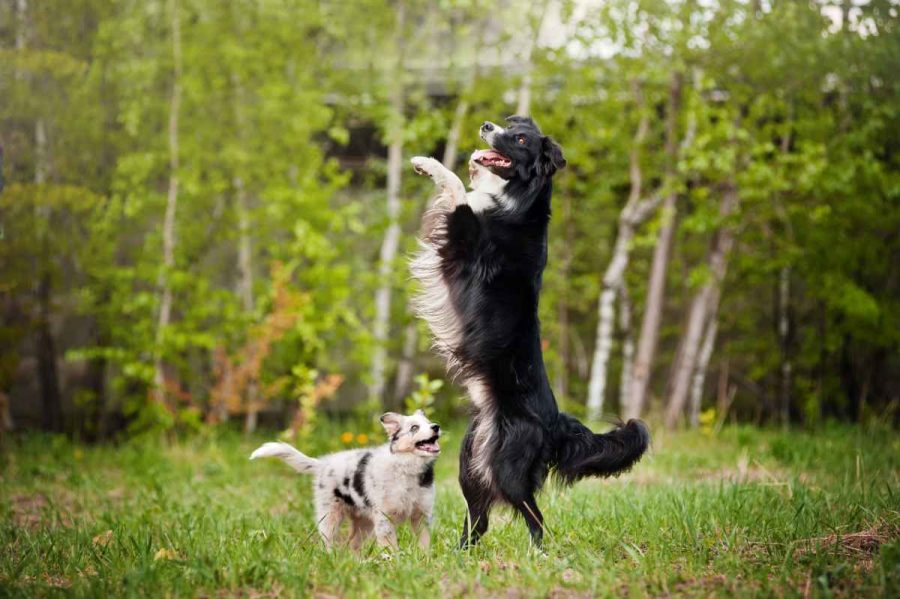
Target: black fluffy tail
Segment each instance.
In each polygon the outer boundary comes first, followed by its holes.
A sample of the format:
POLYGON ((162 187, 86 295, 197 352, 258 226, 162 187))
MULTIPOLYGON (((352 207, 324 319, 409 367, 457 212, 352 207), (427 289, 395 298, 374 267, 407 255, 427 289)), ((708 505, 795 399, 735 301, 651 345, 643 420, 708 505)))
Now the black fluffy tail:
POLYGON ((604 477, 617 475, 631 468, 643 455, 650 443, 650 432, 642 421, 633 419, 624 424, 620 424, 613 430, 604 434, 595 434, 570 414, 559 413, 555 439, 555 464, 557 473, 563 481, 569 484, 587 476, 600 476, 604 477))

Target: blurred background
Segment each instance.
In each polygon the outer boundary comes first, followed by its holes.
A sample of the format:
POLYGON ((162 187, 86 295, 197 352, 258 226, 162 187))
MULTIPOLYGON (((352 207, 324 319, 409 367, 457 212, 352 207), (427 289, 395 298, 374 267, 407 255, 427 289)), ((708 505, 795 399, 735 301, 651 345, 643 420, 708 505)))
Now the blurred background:
POLYGON ((322 2, 309 0, 3 0, 0 4, 0 410, 3 430, 45 428, 89 441, 223 426, 252 431, 260 424, 303 435, 324 419, 422 407, 444 418, 464 415, 467 402, 430 351, 426 327, 411 316, 408 261, 432 186, 408 167, 411 155, 433 155, 464 177, 481 121, 529 113, 563 146, 569 166, 557 175, 541 312, 544 352, 556 396, 564 409, 594 418, 609 414, 648 417, 667 426, 718 427, 729 421, 814 427, 829 420, 897 422, 900 391, 900 78, 899 6, 891 1, 700 0, 480 2, 475 0, 322 2))

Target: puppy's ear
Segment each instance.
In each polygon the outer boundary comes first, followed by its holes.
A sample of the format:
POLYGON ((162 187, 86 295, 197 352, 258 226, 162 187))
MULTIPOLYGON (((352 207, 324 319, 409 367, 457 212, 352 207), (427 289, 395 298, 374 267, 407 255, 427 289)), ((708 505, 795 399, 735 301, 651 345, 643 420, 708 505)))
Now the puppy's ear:
POLYGON ((549 136, 543 136, 541 144, 541 155, 539 161, 539 172, 544 175, 549 176, 553 175, 557 170, 565 167, 567 163, 563 155, 561 147, 549 136))
POLYGON ((399 414, 391 412, 389 412, 382 415, 380 419, 381 422, 388 435, 392 436, 401 430, 403 416, 399 414))

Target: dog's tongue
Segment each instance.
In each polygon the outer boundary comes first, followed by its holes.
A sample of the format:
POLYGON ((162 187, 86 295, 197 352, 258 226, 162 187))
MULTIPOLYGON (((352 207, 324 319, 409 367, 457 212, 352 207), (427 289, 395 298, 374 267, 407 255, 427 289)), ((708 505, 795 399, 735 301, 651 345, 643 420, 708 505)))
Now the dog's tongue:
POLYGON ((502 160, 506 160, 506 157, 496 151, 492 149, 482 149, 474 152, 472 158, 475 160, 487 160, 491 161, 502 160))
POLYGON ((417 448, 424 451, 436 453, 440 451, 439 441, 436 441, 431 443, 424 443, 420 445, 417 445, 417 448))

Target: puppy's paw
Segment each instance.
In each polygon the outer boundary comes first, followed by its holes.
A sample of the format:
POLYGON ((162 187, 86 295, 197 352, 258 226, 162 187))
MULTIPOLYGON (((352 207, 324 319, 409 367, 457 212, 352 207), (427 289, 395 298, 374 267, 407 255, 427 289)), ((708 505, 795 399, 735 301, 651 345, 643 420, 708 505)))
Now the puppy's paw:
POLYGON ((411 163, 416 173, 434 178, 439 174, 441 165, 438 161, 433 158, 421 156, 416 156, 411 159, 411 163))

